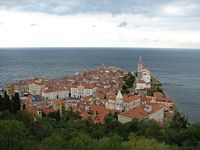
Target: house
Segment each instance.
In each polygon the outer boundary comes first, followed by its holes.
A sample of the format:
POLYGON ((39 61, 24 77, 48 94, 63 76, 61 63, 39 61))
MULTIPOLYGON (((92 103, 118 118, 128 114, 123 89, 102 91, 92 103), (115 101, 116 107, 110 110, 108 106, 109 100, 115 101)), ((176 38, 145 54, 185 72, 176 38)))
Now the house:
POLYGON ((105 103, 105 107, 110 110, 115 110, 116 108, 116 93, 113 91, 109 91, 107 94, 106 99, 107 97, 107 101, 105 103))
POLYGON ((147 90, 147 89, 151 88, 151 77, 149 69, 148 69, 145 67, 144 66, 142 60, 142 58, 140 57, 138 65, 138 75, 136 79, 136 84, 135 88, 136 88, 135 90, 136 92, 142 94, 140 95, 145 95, 147 90))
POLYGON ((133 109, 123 112, 122 111, 119 115, 118 113, 118 121, 122 123, 126 123, 132 121, 134 119, 141 119, 139 120, 146 119, 152 119, 156 121, 161 122, 164 120, 164 107, 160 106, 162 105, 154 104, 149 104, 147 105, 142 105, 133 109))
POLYGON ((142 103, 141 98, 140 96, 131 94, 126 94, 122 95, 121 91, 119 90, 117 94, 117 96, 114 92, 110 92, 108 98, 107 103, 106 101, 105 106, 107 109, 114 110, 121 112, 122 111, 126 111, 139 106, 142 103))
POLYGON ((105 108, 104 106, 100 105, 92 105, 90 108, 91 113, 92 111, 92 115, 90 115, 90 118, 96 123, 103 124, 106 116, 110 113, 110 110, 105 108))
POLYGON ((42 90, 42 93, 41 93, 44 98, 44 99, 49 100, 58 98, 65 99, 63 98, 68 98, 69 96, 69 90, 65 88, 60 88, 56 87, 58 88, 44 88, 46 89, 42 90))
POLYGON ((127 94, 123 96, 124 105, 123 103, 124 107, 125 112, 126 111, 136 107, 140 106, 142 102, 141 99, 141 97, 137 95, 129 94, 127 94))
POLYGON ((22 81, 18 82, 12 82, 8 84, 6 88, 9 93, 13 93, 16 92, 20 94, 21 94, 28 91, 28 85, 25 81, 22 81))
POLYGON ((153 95, 154 97, 159 98, 164 98, 165 96, 160 92, 154 92, 153 95))
POLYGON ((86 84, 84 85, 72 86, 71 89, 71 97, 78 98, 84 97, 87 96, 92 96, 96 90, 96 86, 92 84, 86 84))
POLYGON ((65 109, 64 100, 60 99, 54 99, 50 102, 52 102, 52 107, 55 111, 59 111, 60 115, 61 117, 63 113, 63 112, 65 109))
POLYGON ((29 89, 29 93, 33 95, 41 95, 42 92, 42 88, 43 90, 46 86, 46 85, 42 83, 42 79, 35 79, 34 81, 29 83, 28 85, 29 89))
POLYGON ((161 104, 171 107, 174 105, 174 100, 171 98, 156 98, 155 103, 160 104, 161 104))

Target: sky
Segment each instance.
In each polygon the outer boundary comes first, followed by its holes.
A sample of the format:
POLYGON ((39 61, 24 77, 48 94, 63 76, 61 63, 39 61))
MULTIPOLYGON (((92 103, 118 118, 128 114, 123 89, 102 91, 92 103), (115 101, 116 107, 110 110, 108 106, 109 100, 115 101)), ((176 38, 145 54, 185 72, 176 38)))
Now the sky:
POLYGON ((200 48, 200 0, 0 0, 0 47, 133 47, 178 48, 200 48))

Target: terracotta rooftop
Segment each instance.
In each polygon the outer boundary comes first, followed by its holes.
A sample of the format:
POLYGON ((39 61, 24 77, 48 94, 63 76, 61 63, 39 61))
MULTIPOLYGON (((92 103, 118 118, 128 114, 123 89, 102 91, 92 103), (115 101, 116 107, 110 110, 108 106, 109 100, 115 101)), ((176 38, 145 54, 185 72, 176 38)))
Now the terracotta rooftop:
POLYGON ((139 107, 132 109, 131 110, 120 113, 120 115, 128 117, 134 119, 142 119, 147 117, 148 115, 153 113, 161 109, 162 108, 164 108, 160 105, 156 104, 149 105, 152 107, 152 110, 149 112, 148 113, 145 109, 144 111, 145 105, 142 105, 139 107))
POLYGON ((141 97, 137 95, 129 95, 125 94, 127 95, 123 95, 123 101, 129 103, 133 101, 135 101, 141 99, 141 97))
POLYGON ((174 100, 171 98, 158 98, 155 100, 161 102, 174 103, 174 100))
POLYGON ((63 100, 59 99, 55 99, 51 101, 53 102, 52 103, 57 106, 59 106, 63 104, 65 102, 63 100))
POLYGON ((100 114, 107 114, 111 111, 110 110, 105 108, 104 106, 100 105, 93 105, 90 107, 92 111, 97 111, 99 115, 100 114))

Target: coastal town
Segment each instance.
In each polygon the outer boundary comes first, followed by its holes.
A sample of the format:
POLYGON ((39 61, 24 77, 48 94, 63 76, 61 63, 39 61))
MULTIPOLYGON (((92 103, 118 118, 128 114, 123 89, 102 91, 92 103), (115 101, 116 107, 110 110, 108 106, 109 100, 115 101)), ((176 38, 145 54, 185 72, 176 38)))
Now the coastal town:
POLYGON ((109 114, 116 114, 119 122, 124 123, 130 122, 134 119, 151 119, 160 122, 170 119, 173 117, 176 111, 174 105, 174 100, 167 97, 162 89, 162 85, 159 80, 152 76, 150 70, 144 66, 141 56, 138 62, 138 68, 136 72, 129 72, 114 66, 100 66, 94 69, 84 70, 76 73, 72 75, 57 79, 43 78, 32 78, 17 82, 8 83, 4 89, 11 98, 14 93, 19 93, 21 105, 21 108, 32 114, 35 119, 43 117, 43 115, 47 115, 52 112, 58 112, 61 118, 65 110, 78 112, 82 119, 89 119, 98 124, 104 124, 105 117, 109 114))

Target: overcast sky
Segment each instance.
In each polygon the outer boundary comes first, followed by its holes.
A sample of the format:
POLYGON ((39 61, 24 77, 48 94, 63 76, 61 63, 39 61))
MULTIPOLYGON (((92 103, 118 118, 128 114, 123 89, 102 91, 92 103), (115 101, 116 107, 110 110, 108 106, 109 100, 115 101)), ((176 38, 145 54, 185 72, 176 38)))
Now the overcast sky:
POLYGON ((0 47, 148 47, 181 48, 200 48, 200 0, 0 0, 0 47))

